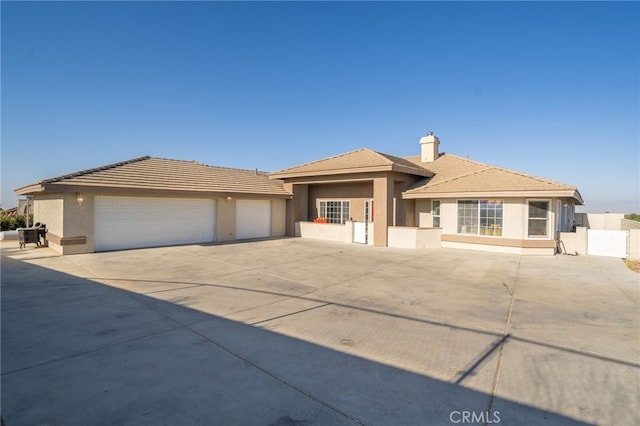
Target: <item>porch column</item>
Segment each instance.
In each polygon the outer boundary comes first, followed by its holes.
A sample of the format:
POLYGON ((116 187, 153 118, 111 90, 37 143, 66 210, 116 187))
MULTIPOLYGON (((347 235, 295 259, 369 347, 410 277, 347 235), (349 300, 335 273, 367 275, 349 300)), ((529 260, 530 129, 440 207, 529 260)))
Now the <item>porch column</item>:
POLYGON ((299 184, 285 183, 284 186, 285 190, 293 194, 293 198, 286 201, 286 225, 285 230, 287 236, 295 236, 295 223, 299 221, 305 221, 309 220, 308 213, 308 185, 304 184, 299 184))
POLYGON ((381 177, 379 178, 374 178, 373 190, 374 200, 374 245, 387 247, 387 232, 393 218, 394 180, 387 177, 381 177))
POLYGON ((406 217, 405 226, 412 227, 416 227, 415 203, 414 199, 403 200, 400 194, 400 202, 403 202, 405 207, 406 213, 405 211, 406 217))

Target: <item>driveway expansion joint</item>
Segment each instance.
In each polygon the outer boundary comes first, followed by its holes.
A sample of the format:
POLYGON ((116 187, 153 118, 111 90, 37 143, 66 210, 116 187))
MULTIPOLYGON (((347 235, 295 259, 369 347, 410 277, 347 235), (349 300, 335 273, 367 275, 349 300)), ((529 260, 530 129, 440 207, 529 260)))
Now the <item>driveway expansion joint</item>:
POLYGON ((218 342, 217 342, 206 335, 199 332, 189 327, 189 330, 195 334, 211 343, 227 353, 275 380, 314 401, 320 404, 342 416, 354 422, 359 425, 364 425, 364 423, 351 415, 327 402, 298 387, 279 377, 273 373, 263 368, 239 354, 235 352, 218 342))
POLYGON ((516 300, 516 292, 522 258, 522 256, 519 256, 513 285, 510 289, 511 298, 506 320, 502 338, 499 342, 499 347, 497 364, 488 406, 487 411, 488 413, 492 413, 493 404, 496 396, 500 375, 504 353, 505 346, 509 336, 509 331, 513 312, 513 308, 516 300))

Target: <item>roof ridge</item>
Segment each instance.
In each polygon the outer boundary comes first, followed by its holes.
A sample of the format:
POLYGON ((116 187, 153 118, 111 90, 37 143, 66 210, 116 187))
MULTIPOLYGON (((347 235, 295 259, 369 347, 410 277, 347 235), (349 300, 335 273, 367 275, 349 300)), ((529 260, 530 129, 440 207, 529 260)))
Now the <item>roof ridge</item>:
POLYGON ((119 167, 125 165, 150 159, 153 158, 147 155, 145 156, 139 157, 128 160, 123 161, 93 168, 83 170, 67 174, 51 178, 42 180, 38 183, 51 183, 66 179, 85 175, 113 168, 119 167))
POLYGON ((288 170, 295 169, 314 164, 341 157, 361 151, 366 151, 364 150, 374 151, 368 148, 361 148, 347 152, 338 154, 328 157, 300 164, 270 173, 271 174, 278 174, 284 172, 288 170))
POLYGON ((490 166, 493 168, 521 176, 532 179, 537 180, 541 182, 559 185, 565 186, 571 188, 578 189, 574 186, 570 185, 557 181, 550 179, 545 178, 535 175, 514 170, 505 168, 500 166, 490 166))
POLYGON ((388 157, 393 157, 392 155, 380 152, 373 149, 368 148, 364 148, 364 150, 367 150, 371 152, 382 159, 389 164, 393 164, 394 160, 388 157))
POLYGON ((500 170, 505 172, 532 179, 545 183, 560 185, 575 189, 577 187, 557 181, 545 178, 535 175, 515 170, 470 159, 453 154, 443 153, 443 155, 448 155, 457 159, 485 167, 479 170, 450 178, 444 181, 433 184, 434 186, 473 174, 483 172, 492 169, 500 170))
POLYGON ((409 163, 418 167, 425 168, 421 166, 407 159, 407 158, 385 153, 379 151, 371 150, 393 162, 395 162, 398 160, 409 163))
POLYGON ((460 179, 489 170, 493 167, 485 164, 485 167, 481 169, 472 171, 467 173, 462 173, 464 174, 454 176, 448 179, 438 182, 435 183, 431 185, 433 187, 446 183, 460 179))
POLYGON ((442 155, 447 155, 451 157, 471 163, 487 167, 498 167, 487 163, 481 162, 476 160, 472 160, 467 157, 462 157, 458 155, 449 153, 442 153, 442 155))
POLYGON ((195 164, 210 168, 218 169, 231 170, 243 171, 255 173, 256 171, 260 174, 268 174, 269 172, 260 170, 256 168, 256 169, 247 169, 231 167, 219 166, 206 164, 195 160, 185 160, 175 159, 160 157, 150 157, 150 159, 155 159, 180 162, 191 164, 195 164))

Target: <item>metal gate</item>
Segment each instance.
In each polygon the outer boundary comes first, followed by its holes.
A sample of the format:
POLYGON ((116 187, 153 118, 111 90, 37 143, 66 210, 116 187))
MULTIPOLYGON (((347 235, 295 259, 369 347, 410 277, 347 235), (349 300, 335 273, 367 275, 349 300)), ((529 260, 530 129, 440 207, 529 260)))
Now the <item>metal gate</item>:
POLYGON ((623 230, 592 230, 588 230, 587 243, 587 254, 591 255, 608 256, 610 257, 627 258, 627 231, 623 230))

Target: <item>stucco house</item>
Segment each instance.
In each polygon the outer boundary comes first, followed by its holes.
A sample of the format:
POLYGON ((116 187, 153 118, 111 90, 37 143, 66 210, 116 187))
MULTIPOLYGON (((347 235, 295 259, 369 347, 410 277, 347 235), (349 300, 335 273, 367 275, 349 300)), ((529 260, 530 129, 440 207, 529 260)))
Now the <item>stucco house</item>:
POLYGON ((401 158, 366 149, 354 151, 272 173, 270 177, 283 180, 285 189, 294 196, 287 203, 287 234, 298 223, 298 234, 341 240, 353 240, 383 246, 408 247, 451 247, 528 254, 555 254, 557 246, 556 231, 572 231, 574 225, 575 207, 584 203, 576 187, 439 152, 440 140, 430 132, 427 136, 420 138, 420 156, 401 158), (352 230, 330 234, 317 226, 303 223, 315 217, 327 217, 330 223, 341 224, 350 221, 355 222, 352 230))
POLYGON ((575 206, 584 204, 577 187, 439 152, 440 140, 431 133, 420 139, 420 156, 402 158, 365 148, 270 173, 208 166, 193 162, 144 157, 46 180, 16 190, 17 194, 35 197, 34 220, 47 224, 49 244, 63 253, 76 253, 129 248, 289 235, 375 245, 407 248, 448 247, 527 254, 555 254, 557 247, 557 233, 574 230, 575 206), (329 223, 313 223, 318 217, 329 223))

